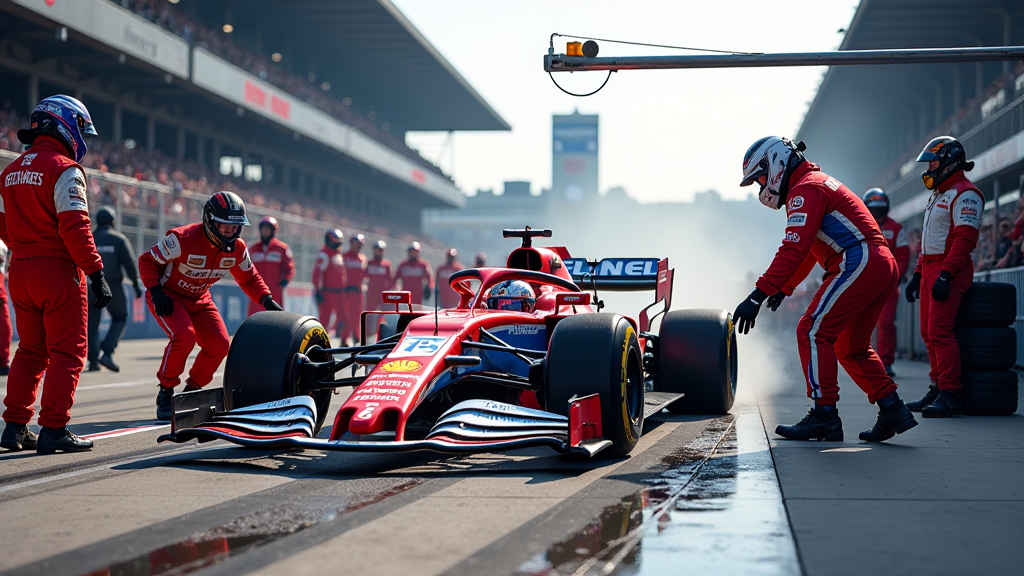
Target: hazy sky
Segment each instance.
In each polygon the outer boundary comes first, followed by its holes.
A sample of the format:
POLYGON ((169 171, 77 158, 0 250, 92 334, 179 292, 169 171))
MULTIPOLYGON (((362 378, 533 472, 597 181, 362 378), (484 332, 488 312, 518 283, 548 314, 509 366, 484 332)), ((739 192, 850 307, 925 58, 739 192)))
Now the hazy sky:
MULTIPOLYGON (((531 180, 535 192, 551 185, 551 114, 573 112, 600 114, 600 184, 602 193, 612 186, 624 186, 630 195, 644 202, 690 200, 696 192, 714 188, 728 198, 743 198, 749 190, 739 188, 741 157, 751 142, 764 135, 794 136, 826 68, 782 68, 652 71, 626 71, 613 74, 607 86, 593 97, 575 98, 558 91, 541 67, 551 32, 663 44, 753 52, 827 51, 838 48, 859 0, 785 0, 781 2, 735 0, 392 0, 424 35, 512 126, 512 132, 458 132, 454 137, 454 178, 465 193, 481 188, 500 190, 504 180, 531 180)), ((442 150, 443 136, 410 133, 407 141, 450 173, 450 150, 442 150)), ((556 80, 574 92, 587 92, 601 83, 606 72, 555 74, 556 80)), ((601 55, 673 53, 665 50, 601 43, 601 55)), ((565 52, 565 39, 560 39, 555 52, 565 52)))

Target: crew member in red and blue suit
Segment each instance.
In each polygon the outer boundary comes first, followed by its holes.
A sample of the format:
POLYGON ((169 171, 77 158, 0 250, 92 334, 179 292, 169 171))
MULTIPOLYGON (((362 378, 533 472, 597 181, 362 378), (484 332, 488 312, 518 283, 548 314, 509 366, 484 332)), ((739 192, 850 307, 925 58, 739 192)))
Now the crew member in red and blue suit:
POLYGON ((170 340, 164 352, 158 372, 157 419, 170 420, 173 415, 173 388, 178 385, 189 355, 197 343, 201 347, 186 380, 185 392, 201 389, 213 380, 214 373, 228 353, 230 343, 227 329, 209 291, 211 285, 230 274, 249 298, 260 303, 268 311, 282 311, 252 263, 245 243, 240 237, 243 226, 249 225, 243 201, 235 193, 223 191, 214 194, 204 205, 202 222, 170 229, 165 238, 139 257, 139 271, 147 291, 147 302, 150 310, 170 340))
POLYGON ((13 250, 9 274, 10 297, 13 302, 20 341, 9 373, 3 418, 6 424, 0 443, 7 450, 34 448, 40 453, 87 451, 92 448, 92 440, 81 439, 67 429, 77 384, 87 356, 88 303, 86 277, 92 280, 93 306, 103 309, 112 299, 91 230, 84 171, 80 163, 87 153, 86 138, 96 136, 89 112, 79 100, 59 94, 41 100, 30 116, 31 128, 18 131, 18 139, 29 147, 0 174, 0 238, 13 250), (28 429, 41 380, 45 376, 38 422, 42 429, 38 437, 28 429))
POLYGON ((886 440, 918 424, 896 391, 897 387, 871 346, 870 338, 881 312, 899 282, 898 267, 881 231, 859 197, 834 178, 822 173, 817 165, 804 159, 804 143, 795 144, 788 139, 772 136, 757 140, 744 154, 742 186, 760 184, 759 200, 770 209, 787 208, 787 225, 783 241, 767 271, 757 281, 755 290, 737 307, 734 316, 738 331, 747 334, 765 300, 773 311, 805 279, 817 262, 825 271, 823 281, 797 326, 797 341, 808 394, 815 404, 805 418, 795 425, 778 425, 775 433, 787 439, 843 441, 843 429, 836 405, 839 398, 837 360, 880 411, 874 427, 859 434, 861 440, 875 442, 886 440))

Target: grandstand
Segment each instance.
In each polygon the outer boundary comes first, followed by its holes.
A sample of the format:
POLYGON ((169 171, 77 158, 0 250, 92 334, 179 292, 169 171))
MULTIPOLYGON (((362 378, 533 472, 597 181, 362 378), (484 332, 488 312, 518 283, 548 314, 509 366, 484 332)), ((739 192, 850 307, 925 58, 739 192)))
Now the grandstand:
MULTIPOLYGON (((929 193, 921 183, 922 166, 914 161, 925 143, 934 136, 949 134, 960 139, 977 166, 968 175, 986 196, 986 214, 975 259, 977 279, 982 278, 1016 283, 1020 294, 1024 294, 1024 268, 1001 271, 994 255, 1000 219, 1015 219, 1022 213, 1018 206, 1024 170, 1024 62, 985 63, 833 67, 827 71, 797 136, 808 144, 808 156, 859 193, 877 185, 889 194, 893 208, 889 214, 913 230, 920 228, 929 193)), ((977 0, 967 3, 954 0, 862 0, 839 49, 844 50, 896 48, 1024 45, 1024 4, 1017 0, 977 0)), ((925 348, 917 335, 916 313, 901 300, 900 319, 900 350, 909 355, 920 355, 925 348)), ((1024 359, 1024 322, 1018 321, 1018 366, 1024 359)), ((1019 241, 1011 250, 1021 249, 1019 241)))
POLYGON ((101 136, 86 163, 97 173, 117 176, 94 178, 93 197, 139 212, 140 244, 153 242, 165 226, 192 214, 174 199, 224 189, 237 190, 258 213, 275 213, 318 228, 335 226, 400 241, 420 236, 421 211, 428 207, 460 207, 464 195, 441 170, 404 145, 407 130, 508 130, 508 125, 387 0, 306 1, 301 3, 212 0, 75 0, 0 0, 0 149, 21 150, 13 132, 26 124, 27 113, 38 99, 54 93, 71 93, 88 104, 101 136), (137 185, 119 175, 149 183, 137 185))

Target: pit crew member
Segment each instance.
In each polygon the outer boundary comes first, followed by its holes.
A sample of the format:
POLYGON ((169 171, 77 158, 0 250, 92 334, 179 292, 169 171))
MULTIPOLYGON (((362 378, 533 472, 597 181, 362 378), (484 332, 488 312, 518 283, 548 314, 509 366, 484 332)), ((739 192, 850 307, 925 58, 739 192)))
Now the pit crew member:
POLYGON ((396 284, 400 281, 402 285, 401 289, 411 292, 412 305, 422 305, 423 301, 429 297, 434 287, 434 280, 432 271, 428 262, 420 257, 421 247, 420 242, 412 242, 407 249, 408 259, 399 264, 395 273, 396 284))
POLYGON ((20 341, 9 373, 3 418, 6 423, 0 445, 9 450, 35 449, 40 453, 88 451, 93 441, 81 439, 67 429, 76 387, 87 356, 87 276, 92 280, 93 306, 101 309, 111 301, 111 292, 102 272, 102 260, 93 241, 87 202, 85 173, 79 163, 87 153, 86 139, 96 135, 89 112, 80 100, 60 94, 40 100, 30 117, 31 128, 18 130, 18 140, 30 147, 0 173, 0 237, 13 251, 9 275, 10 297, 14 306, 20 341), (28 428, 41 379, 46 375, 38 421, 41 428, 38 438, 28 428))
POLYGON ((8 376, 9 370, 10 350, 13 332, 8 306, 9 301, 5 279, 8 272, 10 254, 6 245, 0 239, 0 376, 8 376))
POLYGON ((345 279, 343 258, 340 251, 344 236, 340 230, 334 229, 325 233, 325 244, 321 249, 316 263, 313 268, 312 277, 315 298, 318 305, 318 315, 321 322, 328 333, 336 329, 338 334, 342 333, 344 322, 344 311, 342 295, 345 284, 345 279))
MULTIPOLYGON (((284 290, 294 277, 295 273, 295 267, 291 249, 287 244, 275 237, 279 226, 277 219, 272 217, 264 217, 259 224, 260 241, 250 247, 250 257, 254 266, 269 289, 275 301, 284 306, 284 290)), ((263 309, 259 304, 251 300, 248 307, 247 317, 263 309)))
POLYGON ((452 289, 448 280, 451 275, 464 268, 457 260, 458 252, 455 248, 451 248, 446 253, 446 262, 437 269, 436 280, 440 297, 440 306, 445 309, 456 308, 460 301, 460 296, 452 289))
POLYGON ((921 175, 926 188, 933 191, 926 208, 922 232, 921 253, 912 278, 906 287, 906 299, 911 302, 920 297, 921 333, 928 352, 932 385, 922 400, 908 404, 911 410, 920 411, 924 417, 949 417, 961 414, 960 381, 961 368, 959 347, 952 331, 962 297, 973 281, 973 267, 971 254, 978 242, 980 220, 984 212, 984 197, 963 172, 973 170, 974 162, 966 160, 965 149, 959 141, 949 136, 941 136, 930 141, 917 158, 918 162, 928 162, 928 169, 921 175))
POLYGON ((142 291, 137 269, 134 251, 125 236, 114 229, 115 213, 111 207, 104 207, 96 212, 97 227, 93 232, 97 249, 101 256, 108 283, 111 287, 113 297, 107 309, 111 316, 112 322, 102 342, 99 341, 98 332, 101 319, 101 310, 94 308, 89 309, 88 324, 88 371, 92 372, 100 370, 100 365, 114 372, 119 372, 120 368, 113 359, 114 352, 127 326, 128 307, 124 292, 123 284, 124 274, 132 282, 135 298, 142 298, 142 291))
POLYGON ((367 262, 366 270, 367 286, 366 299, 372 309, 383 310, 382 292, 391 290, 393 285, 392 268, 392 262, 383 257, 387 246, 384 240, 378 240, 373 246, 373 258, 367 262))
POLYGON ((822 283, 797 326, 797 338, 808 394, 815 404, 806 417, 793 426, 779 425, 775 433, 787 439, 841 441, 844 435, 836 404, 839 398, 837 359, 871 401, 880 407, 875 427, 859 434, 861 440, 876 442, 885 440, 918 424, 899 396, 894 383, 870 345, 870 336, 888 299, 898 284, 898 269, 881 231, 860 199, 837 180, 821 172, 818 166, 804 159, 804 144, 773 136, 757 140, 744 154, 742 186, 760 183, 759 200, 771 210, 786 206, 788 219, 784 240, 768 270, 757 280, 755 289, 737 308, 734 316, 739 333, 748 333, 765 299, 773 311, 806 278, 816 262, 826 270, 822 283))
POLYGON ((356 234, 349 238, 349 250, 342 254, 345 271, 345 287, 343 292, 344 324, 339 330, 339 338, 343 343, 350 335, 354 338, 359 337, 358 330, 361 313, 364 309, 363 286, 366 270, 367 262, 365 255, 361 254, 361 249, 365 241, 365 236, 361 234, 356 234))
MULTIPOLYGON (((898 272, 901 284, 905 279, 910 257, 909 242, 901 224, 888 217, 890 203, 887 195, 880 188, 872 188, 864 194, 863 201, 879 226, 897 263, 898 272)), ((897 287, 883 309, 877 327, 877 351, 889 377, 895 377, 892 365, 895 359, 896 339, 896 311, 900 291, 897 287)))
POLYGON ((486 266, 486 254, 483 252, 478 252, 475 257, 475 261, 474 266, 476 268, 481 268, 486 266))
POLYGON ((282 311, 252 263, 246 245, 240 237, 243 226, 249 225, 243 201, 235 193, 223 191, 214 194, 205 204, 201 222, 169 230, 166 237, 139 258, 139 269, 147 291, 147 304, 157 321, 170 338, 158 371, 157 419, 168 420, 173 416, 172 402, 174 387, 178 385, 188 357, 197 343, 200 350, 189 372, 184 391, 200 390, 211 382, 216 370, 228 352, 230 342, 226 327, 209 291, 209 287, 230 273, 239 286, 251 299, 260 302, 267 311, 282 311))

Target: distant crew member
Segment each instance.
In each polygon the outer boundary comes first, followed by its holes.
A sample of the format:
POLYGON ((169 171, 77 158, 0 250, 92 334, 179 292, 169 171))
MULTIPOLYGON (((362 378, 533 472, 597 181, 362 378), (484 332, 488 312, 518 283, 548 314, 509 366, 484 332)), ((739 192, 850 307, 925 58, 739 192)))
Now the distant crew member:
MULTIPOLYGON (((897 263, 900 282, 905 280, 910 258, 909 241, 902 225, 888 216, 890 205, 887 195, 880 188, 873 188, 864 193, 863 201, 879 226, 897 263)), ((897 286, 883 309, 877 327, 877 351, 889 377, 896 377, 891 365, 895 362, 896 339, 896 313, 900 290, 897 286)))
POLYGON ((8 272, 10 254, 6 245, 0 240, 0 376, 5 376, 9 374, 10 351, 13 331, 8 305, 8 294, 5 280, 8 272))
POLYGON ((101 365, 114 372, 121 370, 112 357, 127 326, 128 308, 123 285, 123 281, 125 274, 132 283, 136 299, 142 297, 141 284, 139 280, 134 251, 125 236, 113 228, 115 217, 115 211, 109 207, 104 207, 97 211, 96 218, 97 227, 93 232, 97 249, 103 260, 104 271, 112 292, 112 299, 107 309, 113 320, 101 344, 98 334, 102 311, 93 307, 89 311, 88 325, 89 359, 88 372, 98 371, 101 365))
POLYGON ((920 411, 924 417, 948 417, 962 414, 961 389, 961 365, 959 348, 953 329, 962 297, 973 281, 973 266, 971 254, 978 243, 980 220, 984 212, 984 197, 963 172, 972 170, 975 163, 966 160, 965 149, 959 141, 949 136, 941 136, 930 141, 918 157, 917 162, 928 162, 928 168, 922 175, 925 187, 933 191, 926 208, 922 232, 921 253, 912 278, 906 287, 906 299, 911 302, 920 297, 920 318, 921 334, 928 352, 932 385, 922 400, 908 404, 911 410, 920 411))
POLYGON ((171 229, 166 237, 139 258, 139 269, 147 291, 147 303, 157 321, 170 338, 158 371, 157 419, 170 420, 173 415, 173 394, 191 352, 197 343, 201 347, 187 378, 185 392, 199 390, 210 383, 218 367, 228 353, 230 341, 226 327, 209 291, 209 287, 230 273, 241 289, 253 300, 260 302, 265 310, 278 311, 282 309, 254 267, 245 243, 240 237, 243 227, 249 225, 243 201, 235 193, 223 191, 214 194, 205 204, 201 222, 171 229))
POLYGON ((383 257, 387 246, 384 240, 378 240, 373 247, 373 258, 368 261, 366 269, 367 285, 366 299, 370 309, 383 310, 382 292, 393 289, 392 262, 383 257))
POLYGON ((483 252, 478 252, 475 257, 474 267, 477 268, 486 267, 486 254, 483 252))
POLYGON ((91 233, 84 171, 80 163, 87 153, 86 139, 96 135, 89 112, 81 102, 69 96, 59 95, 42 99, 30 116, 31 128, 17 131, 19 140, 30 147, 0 173, 0 237, 12 250, 9 284, 20 340, 9 374, 3 419, 6 423, 0 445, 10 451, 33 447, 40 453, 88 451, 93 441, 81 439, 67 429, 79 376, 85 364, 88 348, 87 331, 88 305, 86 275, 92 280, 93 306, 103 308, 111 301, 111 292, 104 277, 102 262, 91 233), (38 422, 42 429, 38 437, 28 429, 42 374, 46 373, 38 422))
POLYGON ((340 250, 344 236, 340 230, 334 229, 325 233, 325 244, 321 249, 316 263, 313 268, 312 275, 312 281, 314 288, 314 294, 318 307, 319 319, 329 334, 336 329, 339 336, 344 326, 344 310, 342 294, 345 286, 344 264, 340 250))
POLYGON ((804 159, 804 146, 779 137, 765 137, 755 142, 744 155, 742 185, 760 184, 759 198, 763 205, 776 210, 786 205, 788 219, 784 240, 769 268, 757 281, 755 290, 737 307, 734 317, 739 333, 748 333, 765 299, 773 312, 809 274, 816 262, 825 269, 824 280, 797 326, 797 341, 808 394, 815 404, 806 417, 794 425, 779 425, 775 433, 787 439, 843 441, 843 428, 836 406, 839 396, 837 360, 880 411, 874 428, 860 433, 859 439, 874 442, 885 440, 918 424, 896 391, 897 387, 870 345, 870 336, 888 299, 898 284, 898 267, 879 228, 861 200, 837 180, 821 172, 818 166, 804 159))
POLYGON ((447 309, 456 308, 460 301, 460 296, 451 287, 449 283, 450 276, 456 272, 465 268, 457 261, 458 253, 455 248, 451 248, 446 253, 446 262, 438 268, 436 275, 436 280, 440 297, 440 307, 447 309))
POLYGON ((344 323, 339 332, 339 338, 343 344, 351 336, 354 340, 359 337, 359 330, 360 316, 365 307, 364 303, 363 286, 366 271, 367 259, 361 252, 365 239, 364 234, 356 234, 349 239, 349 250, 342 254, 345 270, 345 286, 343 294, 344 318, 344 323))
POLYGON ((402 282, 401 290, 411 292, 412 305, 421 305, 425 299, 429 298, 434 286, 434 281, 432 271, 428 262, 420 257, 421 247, 420 242, 412 242, 407 249, 408 259, 399 264, 395 273, 395 283, 402 282))
MULTIPOLYGON (((275 237, 279 226, 278 221, 272 217, 264 217, 259 226, 260 240, 250 248, 250 257, 254 266, 270 290, 274 300, 283 306, 285 305, 284 290, 295 276, 295 267, 291 249, 287 244, 275 237)), ((248 307, 247 317, 264 309, 257 303, 251 300, 248 307)))

